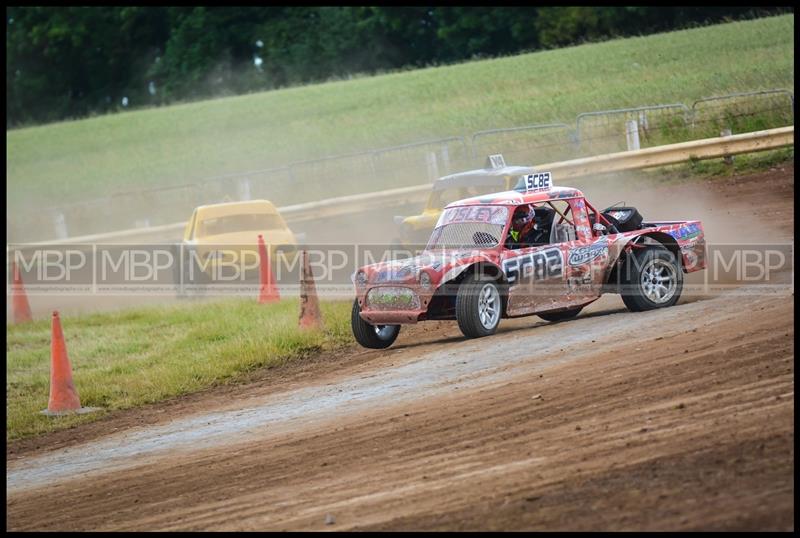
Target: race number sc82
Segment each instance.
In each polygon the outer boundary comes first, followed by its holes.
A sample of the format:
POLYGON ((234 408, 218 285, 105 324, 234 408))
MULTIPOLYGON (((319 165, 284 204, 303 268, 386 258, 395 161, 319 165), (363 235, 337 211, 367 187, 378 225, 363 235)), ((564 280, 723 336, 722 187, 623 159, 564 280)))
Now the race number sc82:
POLYGON ((528 174, 525 178, 525 184, 526 190, 546 190, 552 187, 551 172, 539 172, 541 173, 528 174))

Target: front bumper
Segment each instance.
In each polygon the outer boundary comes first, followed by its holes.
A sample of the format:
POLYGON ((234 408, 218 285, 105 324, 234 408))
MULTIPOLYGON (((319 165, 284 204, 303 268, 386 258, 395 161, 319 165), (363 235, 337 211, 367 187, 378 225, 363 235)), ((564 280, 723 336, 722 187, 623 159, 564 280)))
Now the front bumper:
POLYGON ((417 310, 415 311, 363 311, 359 314, 361 318, 372 325, 416 324, 426 312, 425 310, 417 310))
POLYGON ((422 290, 419 286, 406 286, 388 285, 370 287, 365 290, 359 290, 358 297, 360 308, 360 317, 365 321, 373 325, 398 324, 415 324, 425 316, 433 291, 422 290))

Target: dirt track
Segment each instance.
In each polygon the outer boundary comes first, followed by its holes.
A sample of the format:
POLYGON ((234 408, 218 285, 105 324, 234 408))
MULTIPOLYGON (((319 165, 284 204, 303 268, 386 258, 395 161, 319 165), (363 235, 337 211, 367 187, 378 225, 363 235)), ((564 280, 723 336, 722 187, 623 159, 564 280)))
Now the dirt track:
MULTIPOLYGON (((395 347, 382 353, 354 349, 353 354, 308 362, 243 386, 222 388, 35 440, 13 443, 7 450, 7 529, 12 530, 422 530, 793 530, 794 481, 794 297, 788 286, 772 296, 744 286, 711 296, 685 298, 674 308, 638 314, 626 312, 618 296, 603 297, 575 320, 551 325, 535 317, 503 322, 497 336, 464 341, 454 323, 432 323, 404 329, 395 347)), ((705 185, 735 212, 772 214, 765 239, 793 239, 793 169, 759 176, 705 185)), ((793 282, 792 274, 784 274, 781 283, 793 282)))

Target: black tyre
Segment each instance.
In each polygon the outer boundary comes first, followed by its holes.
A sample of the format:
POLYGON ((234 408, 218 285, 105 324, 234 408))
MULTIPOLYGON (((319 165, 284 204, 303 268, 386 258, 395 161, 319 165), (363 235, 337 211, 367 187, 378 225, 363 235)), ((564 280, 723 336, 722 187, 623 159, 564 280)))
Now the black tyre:
POLYGON ((651 245, 635 251, 624 264, 622 278, 622 299, 627 308, 631 311, 637 312, 672 306, 679 300, 682 291, 683 281, 683 273, 680 263, 672 252, 662 246, 651 245))
POLYGON ((175 253, 176 254, 173 274, 176 286, 176 297, 180 299, 186 299, 206 296, 209 290, 207 289, 213 282, 210 276, 204 272, 195 252, 188 247, 177 245, 175 253))
POLYGON ((372 349, 382 349, 387 348, 393 344, 397 337, 400 331, 400 325, 372 325, 363 320, 360 316, 360 307, 357 299, 354 301, 351 318, 352 331, 357 342, 364 347, 372 349))
POLYGON ((571 319, 575 317, 581 312, 583 307, 574 308, 567 310, 555 312, 550 312, 542 313, 538 314, 539 317, 547 321, 552 322, 567 320, 571 319))
POLYGON ((183 247, 179 244, 172 245, 172 251, 174 256, 173 269, 173 281, 175 286, 176 298, 181 299, 186 299, 187 294, 183 284, 186 284, 188 279, 184 268, 186 257, 183 247))
POLYGON ((456 316, 460 330, 467 338, 475 338, 487 336, 495 333, 502 315, 502 297, 499 285, 493 280, 474 276, 468 278, 461 283, 458 289, 456 299, 456 316))

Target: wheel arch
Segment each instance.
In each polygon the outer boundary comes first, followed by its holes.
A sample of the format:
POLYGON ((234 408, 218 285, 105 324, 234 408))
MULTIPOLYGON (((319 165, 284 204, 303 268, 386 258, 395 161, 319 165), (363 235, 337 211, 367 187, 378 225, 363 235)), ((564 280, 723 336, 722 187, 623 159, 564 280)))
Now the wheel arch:
POLYGON ((609 285, 619 285, 619 269, 625 262, 635 249, 648 245, 660 245, 664 247, 672 253, 679 264, 681 270, 685 272, 682 254, 675 238, 665 232, 657 231, 652 231, 639 234, 632 237, 619 246, 617 259, 609 265, 609 269, 604 279, 604 284, 609 285))
POLYGON ((487 261, 480 261, 469 265, 466 269, 453 279, 450 281, 460 283, 468 277, 477 273, 492 277, 493 278, 501 283, 506 283, 505 275, 499 266, 487 261))
POLYGON ((427 315, 429 319, 451 319, 450 312, 454 314, 455 300, 460 285, 467 279, 473 277, 476 273, 486 275, 494 279, 501 289, 502 315, 504 315, 507 304, 507 295, 506 291, 508 283, 505 274, 500 267, 490 261, 482 260, 469 264, 465 264, 461 270, 451 275, 441 283, 434 293, 428 305, 427 315))

